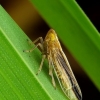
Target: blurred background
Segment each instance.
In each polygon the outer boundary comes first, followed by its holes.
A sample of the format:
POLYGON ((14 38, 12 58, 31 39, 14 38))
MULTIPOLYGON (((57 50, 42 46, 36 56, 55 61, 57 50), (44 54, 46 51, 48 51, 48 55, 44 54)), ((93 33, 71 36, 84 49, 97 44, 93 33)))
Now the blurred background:
MULTIPOLYGON (((0 0, 0 3, 3 7, 9 14, 12 18, 19 26, 27 35, 28 36, 29 36, 31 40, 35 40, 37 37, 42 36, 44 38, 47 32, 50 28, 42 18, 41 15, 39 15, 38 11, 34 8, 34 4, 33 6, 30 1, 26 0, 0 0)), ((89 78, 84 71, 75 60, 70 53, 64 46, 61 42, 62 47, 64 51, 67 56, 73 71, 78 82, 82 92, 83 98, 83 100, 96 100, 96 99, 100 100, 100 94, 99 92, 89 78)), ((89 1, 87 2, 83 0, 76 0, 76 1, 80 6, 83 10, 94 25, 100 33, 100 4, 98 0, 93 1, 89 2, 89 1)), ((100 77, 99 75, 98 77, 100 77)))

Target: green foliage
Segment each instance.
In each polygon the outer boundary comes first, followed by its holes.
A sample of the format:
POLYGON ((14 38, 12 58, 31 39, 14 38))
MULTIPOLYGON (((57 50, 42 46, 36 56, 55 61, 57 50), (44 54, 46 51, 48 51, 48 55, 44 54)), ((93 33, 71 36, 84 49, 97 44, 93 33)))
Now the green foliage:
POLYGON ((75 0, 55 0, 51 2, 51 0, 45 0, 40 3, 36 0, 31 0, 36 8, 42 16, 47 23, 56 31, 59 36, 59 37, 65 45, 66 46, 77 61, 82 67, 93 82, 97 87, 99 90, 100 88, 100 78, 97 76, 100 76, 100 54, 100 37, 98 32, 90 21, 79 6, 77 4, 75 0))
POLYGON ((33 47, 29 45, 27 41, 28 37, 25 34, 16 24, 4 10, 0 5, 0 99, 3 100, 7 100, 5 99, 12 100, 52 100, 58 100, 58 98, 61 100, 61 99, 66 100, 66 96, 63 93, 59 86, 58 81, 57 84, 57 89, 55 90, 51 82, 51 77, 49 77, 48 72, 48 66, 45 62, 43 67, 43 69, 39 75, 35 75, 38 70, 41 60, 41 54, 38 49, 34 50, 31 54, 23 52, 23 50, 32 48, 33 47))
MULTIPOLYGON (((5 99, 12 100, 59 100, 66 100, 66 96, 63 93, 59 86, 58 82, 56 82, 57 86, 57 89, 55 90, 51 83, 51 80, 48 74, 48 66, 46 62, 44 64, 42 72, 41 72, 37 77, 35 73, 36 73, 39 67, 39 65, 41 61, 41 54, 37 48, 34 52, 30 53, 32 54, 26 53, 24 53, 23 50, 28 49, 32 48, 31 47, 26 41, 28 38, 24 33, 15 23, 4 10, 0 5, 0 96, 1 100, 7 100, 5 99), (31 57, 28 56, 30 55, 31 57)), ((100 52, 100 44, 99 46, 100 41, 99 34, 91 23, 82 11, 75 1, 69 0, 55 0, 51 2, 51 0, 43 0, 40 4, 40 0, 32 0, 33 3, 47 23, 53 28, 55 29, 58 34, 60 38, 69 50, 79 63, 93 81, 98 88, 99 90, 100 88, 100 80, 98 76, 100 76, 100 72, 99 74, 100 68, 100 64, 99 62, 100 56, 99 57, 100 52)))

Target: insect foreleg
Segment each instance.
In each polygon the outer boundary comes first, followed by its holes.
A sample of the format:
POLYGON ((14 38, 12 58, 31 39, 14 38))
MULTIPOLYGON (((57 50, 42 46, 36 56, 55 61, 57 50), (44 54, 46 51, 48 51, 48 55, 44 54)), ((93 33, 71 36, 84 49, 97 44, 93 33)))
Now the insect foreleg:
POLYGON ((28 40, 27 40, 30 45, 33 44, 34 44, 40 40, 41 45, 43 42, 43 38, 42 37, 38 37, 37 39, 32 42, 28 40))
POLYGON ((34 44, 40 40, 40 43, 37 43, 35 46, 35 47, 31 48, 33 49, 27 50, 23 50, 23 52, 31 52, 36 48, 39 46, 42 51, 43 51, 43 39, 44 38, 40 37, 35 40, 36 41, 31 42, 28 40, 27 40, 31 46, 31 44, 34 44))
POLYGON ((29 50, 24 50, 24 52, 31 52, 36 48, 39 46, 41 49, 42 51, 43 49, 43 45, 40 43, 39 43, 34 46, 36 47, 34 47, 29 50))

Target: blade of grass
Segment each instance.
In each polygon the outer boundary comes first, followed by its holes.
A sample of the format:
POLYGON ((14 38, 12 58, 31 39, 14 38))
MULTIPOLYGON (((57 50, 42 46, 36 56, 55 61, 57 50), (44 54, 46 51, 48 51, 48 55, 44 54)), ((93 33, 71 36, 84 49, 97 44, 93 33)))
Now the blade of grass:
POLYGON ((47 23, 53 28, 55 29, 59 36, 62 41, 72 54, 85 71, 91 79, 95 85, 96 85, 99 90, 100 88, 100 78, 97 76, 100 76, 100 41, 100 37, 98 32, 84 13, 74 0, 53 0, 55 1, 47 0, 43 0, 40 4, 40 1, 38 0, 31 0, 33 4, 42 16, 47 23))
POLYGON ((2 100, 60 100, 66 100, 66 97, 62 92, 57 82, 57 90, 55 90, 51 83, 50 76, 49 78, 47 65, 45 62, 44 66, 44 70, 37 76, 36 75, 37 70, 38 70, 41 59, 41 54, 38 49, 34 51, 34 52, 30 54, 28 53, 24 53, 23 50, 31 48, 27 42, 26 40, 29 38, 24 34, 24 33, 16 24, 5 11, 0 5, 0 100, 2 97, 2 100), (28 56, 30 55, 31 57, 28 56))

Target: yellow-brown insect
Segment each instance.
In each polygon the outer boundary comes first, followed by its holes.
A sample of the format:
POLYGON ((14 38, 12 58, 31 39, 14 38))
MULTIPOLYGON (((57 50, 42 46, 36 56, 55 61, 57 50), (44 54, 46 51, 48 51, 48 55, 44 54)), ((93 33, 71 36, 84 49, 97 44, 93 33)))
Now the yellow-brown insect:
POLYGON ((82 96, 81 91, 77 82, 72 71, 66 56, 65 55, 62 49, 58 39, 57 36, 57 35, 53 29, 50 29, 47 34, 44 40, 44 42, 42 38, 42 37, 37 38, 33 43, 35 43, 40 40, 40 43, 36 44, 36 46, 30 50, 26 50, 25 52, 32 52, 35 48, 39 46, 41 49, 43 55, 41 63, 38 71, 37 74, 41 71, 43 64, 45 58, 47 58, 49 63, 49 74, 52 78, 52 83, 55 88, 56 86, 55 81, 53 75, 53 70, 54 70, 58 79, 60 85, 63 91, 67 97, 71 100, 82 100, 82 96))

